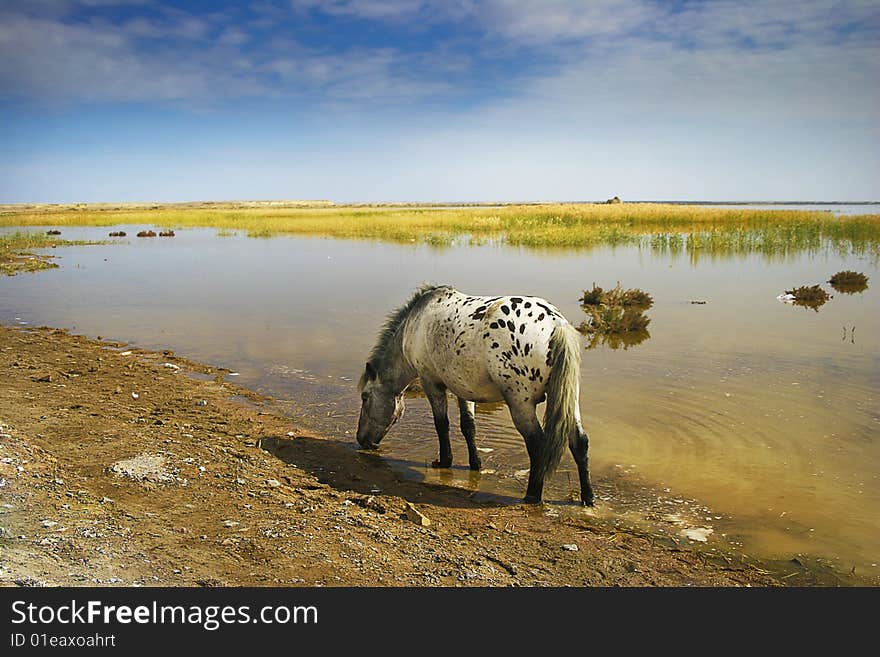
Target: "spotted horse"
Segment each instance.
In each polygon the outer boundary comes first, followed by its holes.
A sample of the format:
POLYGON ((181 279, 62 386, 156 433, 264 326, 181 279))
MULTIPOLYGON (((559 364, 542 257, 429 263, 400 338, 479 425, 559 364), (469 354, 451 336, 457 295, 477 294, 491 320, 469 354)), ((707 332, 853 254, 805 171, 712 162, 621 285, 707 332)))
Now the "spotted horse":
POLYGON ((506 402, 516 428, 524 438, 531 464, 525 502, 541 502, 545 477, 556 468, 567 443, 579 472, 581 501, 585 506, 594 503, 588 468, 588 437, 581 425, 578 396, 579 388, 580 347, 577 332, 554 306, 542 298, 523 296, 468 296, 449 286, 421 286, 405 304, 389 315, 370 354, 359 383, 362 402, 356 438, 363 449, 375 449, 404 411, 404 391, 418 378, 430 404, 439 441, 439 459, 433 466, 446 469, 453 465, 447 411, 447 390, 457 397, 460 414, 460 427, 467 443, 470 469, 479 471, 481 464, 475 442, 474 402, 506 402), (546 400, 544 427, 538 420, 535 406, 546 400))

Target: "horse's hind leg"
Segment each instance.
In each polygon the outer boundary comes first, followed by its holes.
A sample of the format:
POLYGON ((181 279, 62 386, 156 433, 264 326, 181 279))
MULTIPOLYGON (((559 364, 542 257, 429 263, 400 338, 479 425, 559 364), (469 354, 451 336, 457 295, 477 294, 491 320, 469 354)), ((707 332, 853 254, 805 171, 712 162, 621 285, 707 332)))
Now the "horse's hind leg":
POLYGON ((577 466, 579 477, 581 492, 581 500, 584 505, 589 506, 593 506, 594 495, 591 487, 588 463, 588 437, 582 428, 578 427, 576 432, 570 437, 569 446, 577 466))
POLYGON ((430 381, 422 377, 421 384, 431 406, 435 427, 439 441, 439 460, 433 462, 432 466, 436 468, 450 468, 452 464, 452 453, 449 435, 449 425, 446 388, 442 383, 430 381))
POLYGON ((537 417, 534 405, 529 403, 512 405, 508 400, 511 417, 517 429, 525 441, 530 460, 529 480, 524 501, 528 503, 540 503, 542 499, 544 482, 544 473, 540 472, 537 467, 544 448, 545 438, 544 432, 537 417))
POLYGON ((458 399, 460 414, 460 427, 467 444, 469 459, 469 466, 471 470, 479 471, 481 467, 481 461, 476 450, 475 439, 475 423, 474 412, 475 406, 474 402, 459 398, 458 399))

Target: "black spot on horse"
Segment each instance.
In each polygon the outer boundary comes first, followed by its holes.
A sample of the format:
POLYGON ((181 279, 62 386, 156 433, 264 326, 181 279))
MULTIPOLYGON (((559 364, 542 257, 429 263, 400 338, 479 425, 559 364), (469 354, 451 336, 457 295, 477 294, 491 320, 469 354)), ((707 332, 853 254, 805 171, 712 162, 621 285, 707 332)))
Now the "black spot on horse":
POLYGON ((543 313, 542 313, 537 317, 536 321, 540 322, 541 321, 545 318, 545 314, 543 313))
POLYGON ((491 346, 492 349, 495 349, 499 347, 499 343, 495 342, 493 342, 491 346))
POLYGON ((502 305, 501 308, 502 312, 506 315, 508 315, 510 312, 510 308, 506 305, 502 305))
POLYGON ((530 308, 531 306, 531 302, 526 302, 524 305, 525 308, 530 308))
POLYGON ((521 310, 517 309, 515 312, 516 316, 519 317, 520 317, 521 313, 521 310))
POLYGON ((490 323, 489 327, 490 329, 494 329, 498 328, 498 326, 497 322, 494 322, 494 321, 490 323))
POLYGON ((524 333, 525 328, 525 324, 521 324, 519 328, 519 333, 522 334, 524 333))
POLYGON ((512 303, 517 304, 522 303, 524 299, 516 297, 512 297, 511 300, 512 303))
POLYGON ((483 337, 484 339, 489 337, 490 333, 489 332, 485 332, 487 333, 484 333, 483 337))
POLYGON ((511 333, 515 331, 515 326, 512 321, 508 320, 506 324, 506 325, 508 329, 511 333))

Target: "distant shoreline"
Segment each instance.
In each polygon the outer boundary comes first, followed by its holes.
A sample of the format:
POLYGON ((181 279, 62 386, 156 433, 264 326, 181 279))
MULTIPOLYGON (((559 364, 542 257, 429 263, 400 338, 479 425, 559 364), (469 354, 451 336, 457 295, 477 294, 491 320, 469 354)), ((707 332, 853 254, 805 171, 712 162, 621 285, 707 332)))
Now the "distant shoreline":
MULTIPOLYGON (((257 208, 358 208, 367 207, 450 208, 558 205, 581 205, 606 204, 606 200, 530 201, 476 201, 399 202, 391 201, 363 202, 337 202, 330 200, 226 200, 222 201, 173 201, 54 203, 0 203, 0 213, 64 210, 97 211, 167 209, 234 209, 257 208)), ((776 201, 717 201, 707 200, 693 201, 671 200, 629 200, 622 203, 639 204, 712 206, 869 206, 880 205, 880 200, 868 201, 798 201, 794 200, 776 201)))

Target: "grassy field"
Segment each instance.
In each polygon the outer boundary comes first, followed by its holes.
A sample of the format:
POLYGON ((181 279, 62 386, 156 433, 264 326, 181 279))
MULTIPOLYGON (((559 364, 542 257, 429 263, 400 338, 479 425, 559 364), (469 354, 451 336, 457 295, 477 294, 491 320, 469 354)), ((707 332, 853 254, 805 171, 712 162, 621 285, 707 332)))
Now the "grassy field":
POLYGON ((213 228, 224 232, 240 231, 256 238, 283 234, 326 236, 339 238, 428 243, 439 246, 461 243, 502 242, 513 245, 542 248, 580 248, 603 245, 643 245, 659 251, 686 251, 690 253, 753 253, 782 254, 824 248, 880 254, 880 213, 837 218, 829 212, 705 207, 667 204, 563 204, 442 208, 420 207, 367 207, 345 206, 315 207, 173 207, 95 209, 87 206, 76 209, 25 211, 0 211, 0 226, 111 226, 123 224, 145 224, 160 228, 213 228))

